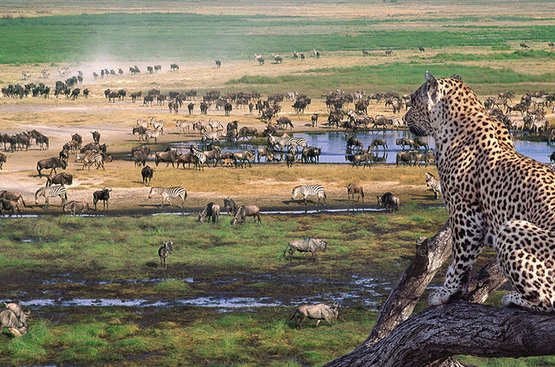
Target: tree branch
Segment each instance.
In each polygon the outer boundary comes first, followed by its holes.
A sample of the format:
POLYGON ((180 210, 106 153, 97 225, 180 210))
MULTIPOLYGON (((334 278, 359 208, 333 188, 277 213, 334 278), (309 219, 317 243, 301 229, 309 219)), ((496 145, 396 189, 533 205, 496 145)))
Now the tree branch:
POLYGON ((410 366, 418 367, 456 355, 470 355, 486 357, 519 357, 555 354, 555 315, 534 313, 526 310, 511 308, 498 309, 498 308, 461 301, 438 307, 430 307, 417 316, 402 323, 387 337, 381 340, 370 348, 359 348, 351 353, 332 362, 327 366, 372 366, 387 367, 410 366))

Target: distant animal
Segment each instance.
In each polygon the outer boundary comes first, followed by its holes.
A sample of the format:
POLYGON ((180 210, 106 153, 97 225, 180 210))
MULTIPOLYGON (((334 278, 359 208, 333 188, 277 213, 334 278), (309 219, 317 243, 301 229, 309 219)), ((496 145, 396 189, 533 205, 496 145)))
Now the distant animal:
POLYGON ((315 184, 317 185, 300 185, 295 187, 292 191, 292 195, 291 199, 294 200, 298 195, 302 195, 304 204, 307 205, 307 196, 317 196, 317 204, 320 204, 321 199, 325 205, 326 201, 326 194, 322 185, 315 184))
POLYGON ((368 148, 370 150, 376 149, 376 150, 380 148, 380 147, 387 151, 388 147, 386 140, 380 139, 374 139, 371 143, 368 148))
POLYGON ((217 68, 220 68, 222 64, 221 60, 215 60, 215 65, 216 63, 217 68))
POLYGON ((314 305, 302 305, 298 307, 294 312, 290 319, 291 320, 295 319, 297 328, 300 328, 305 319, 312 319, 316 320, 316 326, 317 328, 323 319, 329 326, 332 326, 332 321, 337 319, 339 314, 339 304, 336 302, 334 302, 331 307, 322 303, 314 305))
POLYGON ((69 212, 74 216, 77 214, 84 214, 85 212, 89 212, 90 208, 88 203, 83 201, 75 201, 74 200, 67 202, 62 208, 63 212, 69 212))
POLYGON ((57 173, 55 168, 59 168, 66 169, 67 165, 67 162, 63 159, 61 159, 57 157, 53 157, 45 159, 37 161, 37 170, 40 178, 42 175, 42 170, 47 169, 51 169, 50 173, 55 172, 53 173, 57 173))
POLYGON ((347 190, 348 197, 348 201, 352 199, 353 202, 356 194, 357 196, 357 200, 358 202, 361 198, 363 203, 364 201, 364 194, 363 187, 361 186, 350 183, 346 186, 347 190))
POLYGON ((66 189, 64 185, 51 185, 53 186, 43 187, 39 189, 35 192, 35 205, 38 205, 38 198, 42 196, 45 200, 45 204, 44 208, 48 210, 49 202, 49 198, 60 197, 62 201, 61 206, 63 207, 67 200, 67 193, 66 189))
POLYGON ((110 194, 112 190, 111 188, 104 188, 104 189, 96 191, 93 194, 93 202, 95 210, 97 210, 97 202, 99 201, 103 201, 103 208, 104 210, 108 209, 108 203, 110 198, 110 194))
POLYGON ((22 213, 21 212, 17 202, 1 198, 0 201, 0 214, 2 214, 6 212, 11 212, 13 215, 22 213))
POLYGON ((387 211, 392 212, 398 210, 400 205, 400 201, 398 197, 393 195, 391 192, 387 192, 380 196, 377 196, 377 202, 379 206, 381 206, 385 207, 387 211))
POLYGON ((553 152, 549 157, 551 162, 554 163, 555 161, 555 152, 553 152))
POLYGON ((143 168, 142 168, 141 172, 143 183, 144 185, 148 185, 150 183, 154 173, 154 170, 148 165, 143 168))
POLYGON ((295 240, 289 241, 283 255, 286 258, 288 253, 290 258, 297 251, 303 253, 303 258, 307 253, 311 253, 313 261, 315 258, 315 252, 320 251, 326 252, 327 244, 325 240, 314 238, 303 238, 305 239, 295 240))
POLYGON ((20 203, 25 207, 27 206, 26 205, 22 196, 21 194, 22 193, 3 190, 1 190, 0 193, 0 199, 3 199, 14 202, 18 204, 20 203))
POLYGON ((7 156, 5 154, 1 153, 0 154, 0 169, 4 168, 3 167, 3 165, 7 160, 7 156))
POLYGON ((311 126, 313 127, 317 127, 318 125, 318 119, 319 115, 316 113, 314 113, 311 117, 311 126))
POLYGON ((148 197, 150 199, 154 195, 159 195, 163 198, 160 207, 163 207, 166 200, 169 204, 169 206, 172 206, 172 198, 179 198, 182 202, 181 206, 183 209, 185 200, 187 197, 187 192, 184 188, 180 187, 171 187, 167 188, 161 187, 151 187, 148 197))
POLYGON ((72 185, 73 180, 73 176, 70 174, 64 173, 60 173, 55 175, 50 174, 47 178, 46 186, 50 186, 53 184, 68 185, 72 185))
MULTIPOLYGON (((5 309, 12 311, 23 325, 27 326, 27 320, 30 315, 31 311, 25 311, 22 306, 19 302, 15 301, 16 302, 4 302, 4 305, 5 309)), ((0 326, 0 330, 2 329, 0 326)))
POLYGON ((434 195, 434 199, 438 199, 441 194, 441 189, 440 184, 436 177, 431 173, 426 171, 425 175, 426 179, 426 185, 433 191, 434 195))
POLYGON ((233 225, 237 224, 237 222, 244 223, 247 216, 252 216, 256 224, 257 220, 261 224, 260 209, 257 205, 240 205, 237 209, 231 223, 233 225))
POLYGON ((167 259, 170 253, 171 255, 173 251, 173 243, 174 242, 170 241, 168 242, 164 242, 160 248, 158 249, 158 253, 160 260, 160 266, 165 268, 163 269, 167 269, 167 259))
POLYGON ((27 329, 27 325, 23 323, 19 320, 14 312, 8 309, 6 309, 0 312, 0 331, 5 327, 9 330, 12 335, 16 336, 20 336, 26 333, 27 329))
POLYGON ((97 130, 91 132, 93 139, 93 140, 95 144, 99 144, 100 138, 100 134, 97 130))
POLYGON ((206 205, 206 206, 200 214, 199 213, 198 220, 199 222, 204 223, 204 220, 208 219, 209 222, 216 223, 218 222, 220 213, 220 206, 211 202, 206 205))

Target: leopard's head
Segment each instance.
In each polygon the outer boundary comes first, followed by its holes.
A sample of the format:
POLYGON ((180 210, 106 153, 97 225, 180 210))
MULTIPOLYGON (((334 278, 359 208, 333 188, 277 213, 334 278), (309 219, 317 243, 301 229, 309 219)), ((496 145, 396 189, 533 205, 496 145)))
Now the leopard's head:
POLYGON ((411 95, 411 107, 403 118, 412 133, 418 136, 424 136, 431 135, 436 126, 434 126, 434 120, 431 115, 431 111, 438 101, 438 80, 426 71, 426 82, 420 86, 418 90, 411 95))

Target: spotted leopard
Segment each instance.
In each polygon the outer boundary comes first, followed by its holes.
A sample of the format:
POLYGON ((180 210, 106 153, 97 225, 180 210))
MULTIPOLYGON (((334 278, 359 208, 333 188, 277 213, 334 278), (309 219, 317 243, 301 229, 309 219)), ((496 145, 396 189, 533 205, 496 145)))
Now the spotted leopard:
POLYGON ((550 312, 555 311, 555 173, 546 166, 516 152, 508 131, 500 122, 488 115, 475 93, 458 78, 437 79, 427 73, 425 83, 412 95, 411 108, 404 118, 411 131, 417 135, 432 135, 436 143, 436 158, 444 201, 447 208, 453 235, 453 260, 448 269, 443 287, 431 294, 428 300, 431 305, 443 304, 465 291, 471 269, 484 245, 492 245, 497 253, 497 261, 504 274, 515 290, 503 298, 503 305, 512 304, 534 310, 550 312))

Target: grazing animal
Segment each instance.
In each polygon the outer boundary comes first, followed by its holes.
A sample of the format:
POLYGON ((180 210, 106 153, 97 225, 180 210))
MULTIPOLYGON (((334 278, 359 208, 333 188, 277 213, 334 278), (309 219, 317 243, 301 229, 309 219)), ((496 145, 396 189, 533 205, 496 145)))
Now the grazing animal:
POLYGON ((298 195, 302 195, 304 204, 307 205, 307 196, 317 196, 317 204, 319 205, 322 199, 324 206, 326 202, 326 194, 322 185, 315 184, 317 185, 300 185, 293 188, 292 193, 291 199, 294 200, 298 195))
POLYGON ((392 212, 398 210, 400 206, 400 199, 392 194, 391 192, 387 192, 380 196, 377 196, 377 202, 379 206, 381 206, 385 207, 387 211, 392 212))
POLYGON ((67 185, 72 185, 73 180, 73 176, 70 174, 64 173, 60 173, 55 175, 49 174, 51 175, 47 176, 46 186, 51 186, 52 184, 67 185))
POLYGON ((171 187, 167 188, 159 187, 151 187, 148 197, 150 199, 154 195, 160 195, 162 198, 162 202, 160 206, 162 208, 167 200, 170 206, 172 206, 172 198, 179 198, 182 202, 181 206, 183 209, 185 200, 187 197, 187 192, 184 188, 180 187, 171 187))
POLYGON ((38 205, 38 197, 44 197, 45 203, 44 209, 48 209, 49 203, 49 198, 60 197, 62 201, 61 206, 63 207, 67 200, 67 193, 66 189, 64 185, 53 185, 51 186, 43 187, 39 189, 35 192, 35 205, 38 205))
POLYGON ((97 130, 91 132, 93 140, 95 144, 99 144, 100 140, 100 134, 97 130))
POLYGON ((72 200, 64 204, 62 208, 63 212, 69 212, 74 216, 77 214, 84 214, 85 212, 89 212, 90 208, 88 203, 83 201, 76 201, 72 200))
POLYGON ((220 206, 211 202, 206 205, 206 206, 200 214, 199 213, 198 220, 199 222, 204 223, 204 220, 208 219, 209 222, 216 223, 218 222, 220 213, 220 206))
POLYGON ((0 312, 0 331, 5 327, 9 330, 12 335, 16 336, 20 336, 26 333, 27 329, 27 325, 21 321, 13 311, 9 309, 6 309, 0 312))
POLYGON ((439 181, 436 178, 432 173, 428 172, 425 173, 427 187, 431 189, 433 191, 434 195, 434 199, 438 199, 441 194, 441 189, 439 181))
POLYGON ((37 169, 39 177, 43 176, 42 175, 42 170, 47 169, 51 169, 50 173, 55 172, 53 173, 57 173, 55 168, 59 168, 66 169, 67 167, 67 161, 63 159, 61 159, 57 157, 53 157, 45 159, 37 161, 37 169))
POLYGON ((224 199, 224 209, 227 209, 228 214, 229 214, 234 216, 236 213, 239 207, 233 199, 229 197, 225 198, 224 199))
POLYGON ((17 202, 1 198, 0 201, 0 214, 2 214, 5 212, 12 212, 13 215, 15 215, 17 210, 17 214, 20 214, 21 212, 20 210, 17 202))
POLYGON ((148 166, 143 167, 141 171, 142 178, 143 182, 144 185, 148 185, 151 181, 154 173, 154 171, 151 167, 147 165, 148 166))
POLYGON ((258 206, 252 205, 240 205, 237 209, 231 222, 232 225, 235 225, 239 221, 244 224, 247 216, 253 216, 255 224, 257 221, 261 224, 260 209, 258 206))
POLYGON ((297 251, 303 253, 303 258, 307 253, 311 253, 312 259, 314 260, 315 253, 320 250, 326 252, 327 247, 327 243, 325 240, 314 238, 305 238, 303 239, 290 241, 284 252, 284 257, 286 257, 288 253, 290 259, 296 250, 297 251))
POLYGON ((101 168, 105 170, 104 162, 111 162, 112 160, 112 156, 107 154, 103 152, 90 152, 86 154, 85 155, 82 161, 84 170, 86 166, 90 170, 91 165, 95 165, 97 169, 101 168))
POLYGON ((7 156, 5 154, 1 153, 0 154, 0 169, 4 168, 3 167, 3 165, 7 160, 7 156))
POLYGON ((155 164, 157 167, 160 162, 164 162, 167 163, 166 168, 168 167, 171 162, 173 168, 174 167, 177 160, 177 152, 174 150, 167 150, 169 151, 160 152, 156 152, 155 155, 155 164))
POLYGON ((168 242, 164 242, 160 248, 158 249, 158 253, 160 260, 160 266, 165 268, 163 269, 167 269, 167 259, 169 255, 173 253, 173 243, 174 242, 170 241, 168 242))
POLYGON ((99 201, 103 201, 103 208, 104 210, 108 209, 108 204, 112 190, 111 188, 104 188, 104 189, 96 191, 93 194, 93 202, 95 210, 97 210, 97 202, 99 201))
POLYGON ((20 192, 13 192, 4 190, 0 190, 0 199, 3 199, 8 200, 14 202, 18 204, 21 202, 24 208, 26 205, 20 192))
POLYGON ((364 194, 363 187, 351 183, 346 186, 347 190, 348 197, 348 201, 352 199, 352 201, 355 201, 355 195, 357 195, 357 200, 358 202, 361 198, 363 203, 364 201, 364 194))
POLYGON ((386 141, 382 139, 374 139, 369 146, 368 149, 371 150, 376 149, 377 151, 380 147, 384 149, 384 151, 388 149, 388 146, 386 141))
POLYGON ((412 96, 412 106, 404 118, 410 131, 420 136, 432 135, 436 143, 436 156, 443 197, 449 214, 449 221, 453 236, 453 260, 448 269, 443 287, 431 294, 428 301, 431 305, 446 304, 453 296, 465 291, 471 269, 484 245, 489 244, 496 250, 498 265, 516 291, 506 294, 503 299, 503 305, 514 305, 537 311, 555 312, 555 284, 553 277, 555 230, 555 173, 547 166, 517 153, 508 130, 503 123, 489 115, 473 91, 459 79, 453 78, 438 79, 426 72, 426 81, 412 96))
POLYGON ((298 307, 294 312, 290 319, 290 320, 295 319, 296 323, 296 327, 300 329, 305 319, 312 319, 316 320, 316 326, 317 328, 323 319, 329 326, 332 326, 332 321, 337 319, 339 315, 339 304, 336 302, 334 302, 331 307, 322 303, 314 305, 302 305, 298 307))

